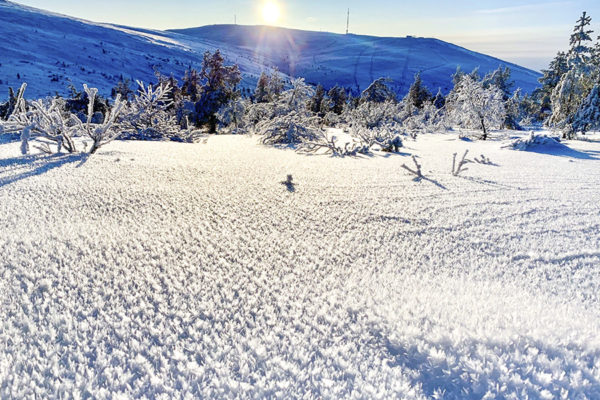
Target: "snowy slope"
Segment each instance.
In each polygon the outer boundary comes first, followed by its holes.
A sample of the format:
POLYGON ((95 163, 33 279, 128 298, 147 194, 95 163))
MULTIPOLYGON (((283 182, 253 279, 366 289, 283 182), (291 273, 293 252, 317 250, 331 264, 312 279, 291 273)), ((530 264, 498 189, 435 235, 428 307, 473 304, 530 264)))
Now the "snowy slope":
POLYGON ((205 144, 113 142, 94 156, 18 156, 18 143, 0 145, 0 370, 0 398, 137 398, 374 398, 517 399, 600 398, 600 177, 599 142, 571 142, 572 150, 523 152, 503 149, 504 141, 466 143, 451 135, 425 135, 406 143, 405 154, 356 158, 307 157, 290 151, 261 146, 251 137, 214 136, 205 144), (494 165, 470 165, 463 178, 450 176, 452 153, 467 149, 474 155, 485 154, 494 165), (415 182, 400 166, 416 154, 429 181, 415 182), (281 183, 289 173, 296 184, 293 194, 281 183))
POLYGON ((86 82, 99 88, 103 94, 108 94, 121 75, 150 82, 154 80, 154 70, 180 78, 189 65, 199 68, 204 51, 221 49, 229 63, 238 63, 245 77, 242 86, 253 87, 261 71, 276 66, 282 71, 294 76, 303 76, 310 82, 331 86, 337 83, 356 89, 364 89, 376 78, 383 76, 392 78, 399 93, 406 92, 416 72, 422 71, 424 82, 435 91, 439 87, 446 91, 450 89, 450 76, 459 64, 467 71, 480 66, 482 73, 495 69, 500 65, 508 65, 512 68, 517 85, 528 92, 536 86, 538 73, 434 39, 412 38, 385 38, 313 32, 254 26, 220 25, 177 31, 157 31, 95 23, 22 6, 12 2, 0 1, 0 72, 0 99, 6 98, 8 86, 17 87, 24 81, 29 83, 28 98, 67 92, 66 87, 72 82, 78 88, 86 82))
POLYGON ((27 97, 37 97, 67 92, 67 86, 72 82, 80 90, 83 82, 98 87, 103 94, 108 94, 121 75, 147 82, 155 81, 155 70, 167 75, 173 74, 179 79, 190 65, 200 69, 203 53, 221 48, 228 63, 238 62, 243 72, 245 83, 252 88, 255 84, 256 77, 265 67, 243 59, 223 46, 209 41, 194 41, 192 46, 186 45, 187 39, 177 34, 94 23, 51 13, 9 2, 0 1, 0 55, 0 99, 7 98, 8 87, 18 88, 21 82, 28 82, 27 97))
POLYGON ((516 65, 435 39, 410 37, 398 38, 351 35, 296 30, 263 26, 216 25, 190 29, 173 31, 191 36, 220 42, 239 47, 240 50, 253 55, 257 61, 269 65, 275 65, 288 75, 305 77, 311 83, 321 83, 327 87, 339 84, 360 91, 365 89, 374 80, 380 77, 388 77, 394 80, 397 91, 402 94, 407 92, 416 72, 421 72, 424 83, 435 92, 440 87, 445 93, 451 89, 451 76, 459 65, 467 72, 479 67, 482 75, 501 66, 507 66, 511 68, 516 85, 529 93, 538 86, 538 73, 516 65))

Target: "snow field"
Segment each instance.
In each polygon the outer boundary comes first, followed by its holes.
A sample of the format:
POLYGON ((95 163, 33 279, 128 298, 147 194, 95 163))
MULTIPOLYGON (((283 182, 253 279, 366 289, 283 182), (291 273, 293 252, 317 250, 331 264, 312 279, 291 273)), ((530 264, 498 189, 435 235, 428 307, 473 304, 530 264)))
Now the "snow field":
POLYGON ((405 142, 404 154, 416 154, 427 179, 417 183, 399 166, 413 163, 407 155, 336 158, 304 155, 259 145, 255 137, 211 137, 207 144, 112 142, 93 156, 18 156, 18 143, 0 144, 0 397, 190 398, 195 397, 238 398, 597 398, 600 394, 599 286, 600 282, 600 174, 597 142, 570 142, 565 153, 523 152, 501 149, 505 142, 464 142, 451 135, 435 134, 405 142), (452 154, 470 149, 469 159, 484 153, 495 165, 468 164, 469 170, 458 178, 450 174, 452 154), (295 192, 280 183, 292 173, 295 192))

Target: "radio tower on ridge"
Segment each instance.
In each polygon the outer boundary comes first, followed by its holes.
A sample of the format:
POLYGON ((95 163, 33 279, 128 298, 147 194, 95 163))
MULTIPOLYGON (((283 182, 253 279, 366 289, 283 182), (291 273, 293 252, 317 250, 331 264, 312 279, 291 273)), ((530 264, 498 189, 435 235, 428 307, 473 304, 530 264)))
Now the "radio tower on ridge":
POLYGON ((348 8, 347 16, 347 20, 346 35, 348 35, 349 31, 350 14, 350 9, 348 8))

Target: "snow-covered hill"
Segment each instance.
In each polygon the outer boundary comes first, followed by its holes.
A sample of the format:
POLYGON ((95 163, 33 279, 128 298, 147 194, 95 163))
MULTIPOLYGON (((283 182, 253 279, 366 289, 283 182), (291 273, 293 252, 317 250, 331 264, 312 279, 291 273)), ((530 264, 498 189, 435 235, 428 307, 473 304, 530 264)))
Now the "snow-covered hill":
POLYGON ((510 66, 517 87, 529 92, 538 86, 537 78, 541 75, 534 71, 436 39, 411 37, 401 38, 335 34, 259 26, 215 25, 205 27, 173 31, 198 38, 222 42, 240 48, 240 54, 253 54, 257 62, 268 65, 274 65, 289 75, 305 77, 309 83, 321 83, 327 87, 337 83, 358 91, 363 90, 375 79, 382 77, 391 77, 398 92, 402 94, 407 92, 417 72, 422 72, 423 83, 435 92, 440 87, 445 93, 452 88, 451 76, 459 66, 468 73, 478 67, 482 75, 501 66, 510 66))
POLYGON ((199 68, 204 52, 221 49, 228 63, 238 63, 243 71, 244 83, 248 86, 255 86, 256 78, 265 67, 244 59, 221 44, 205 40, 192 40, 175 33, 136 29, 106 24, 94 23, 23 6, 10 2, 0 1, 0 99, 7 98, 8 87, 17 88, 23 82, 28 82, 27 97, 37 97, 67 92, 67 87, 71 82, 80 90, 83 83, 98 87, 103 94, 108 94, 121 75, 148 82, 155 81, 155 70, 167 75, 174 74, 178 79, 190 65, 199 68))
POLYGON ((256 144, 254 137, 214 136, 205 144, 145 142, 113 142, 94 155, 19 156, 19 143, 0 144, 0 398, 150 398, 499 399, 600 399, 600 193, 599 142, 568 142, 570 149, 538 148, 530 152, 502 149, 503 141, 465 142, 452 135, 436 134, 405 142, 404 155, 377 155, 361 158, 308 156, 256 144), (473 156, 484 154, 493 164, 472 164, 460 178, 450 175, 452 155, 468 149, 473 156), (416 183, 400 165, 411 162, 409 155, 417 155, 427 179, 416 183), (295 192, 280 183, 292 173, 295 192))
POLYGON ((107 94, 121 76, 153 82, 155 71, 180 77, 190 65, 199 68, 204 51, 221 49, 228 62, 239 64, 244 76, 243 86, 253 87, 261 71, 275 66, 288 75, 305 77, 311 83, 321 83, 328 87, 338 83, 346 87, 363 90, 375 79, 384 76, 392 79, 399 94, 406 92, 416 72, 422 71, 423 82, 434 91, 439 87, 446 91, 451 87, 451 75, 459 65, 467 72, 478 66, 483 74, 504 64, 510 67, 517 85, 528 92, 538 84, 536 72, 435 39, 413 38, 387 38, 304 31, 258 26, 218 25, 175 31, 156 31, 90 22, 23 6, 12 2, 0 1, 0 78, 0 99, 6 98, 8 86, 17 87, 25 80, 29 85, 27 96, 34 97, 65 93, 70 82, 79 88, 83 82, 98 87, 103 94, 107 94))

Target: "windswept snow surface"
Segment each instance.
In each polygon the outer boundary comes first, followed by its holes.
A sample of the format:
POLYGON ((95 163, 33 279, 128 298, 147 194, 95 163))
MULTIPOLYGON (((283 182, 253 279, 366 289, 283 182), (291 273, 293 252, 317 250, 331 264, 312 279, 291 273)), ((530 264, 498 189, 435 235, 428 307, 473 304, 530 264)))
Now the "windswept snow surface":
POLYGON ((207 144, 113 142, 93 156, 18 156, 18 143, 0 144, 0 301, 0 398, 51 397, 264 398, 600 398, 600 143, 569 142, 570 152, 540 153, 501 149, 507 141, 467 142, 440 133, 405 142, 404 155, 340 158, 301 155, 292 151, 260 146, 254 137, 211 137, 207 144), (471 164, 462 178, 450 175, 452 154, 467 149, 473 157, 483 153, 493 165, 471 164), (427 179, 416 183, 400 166, 416 154, 427 179), (292 173, 294 186, 280 183, 292 173))

